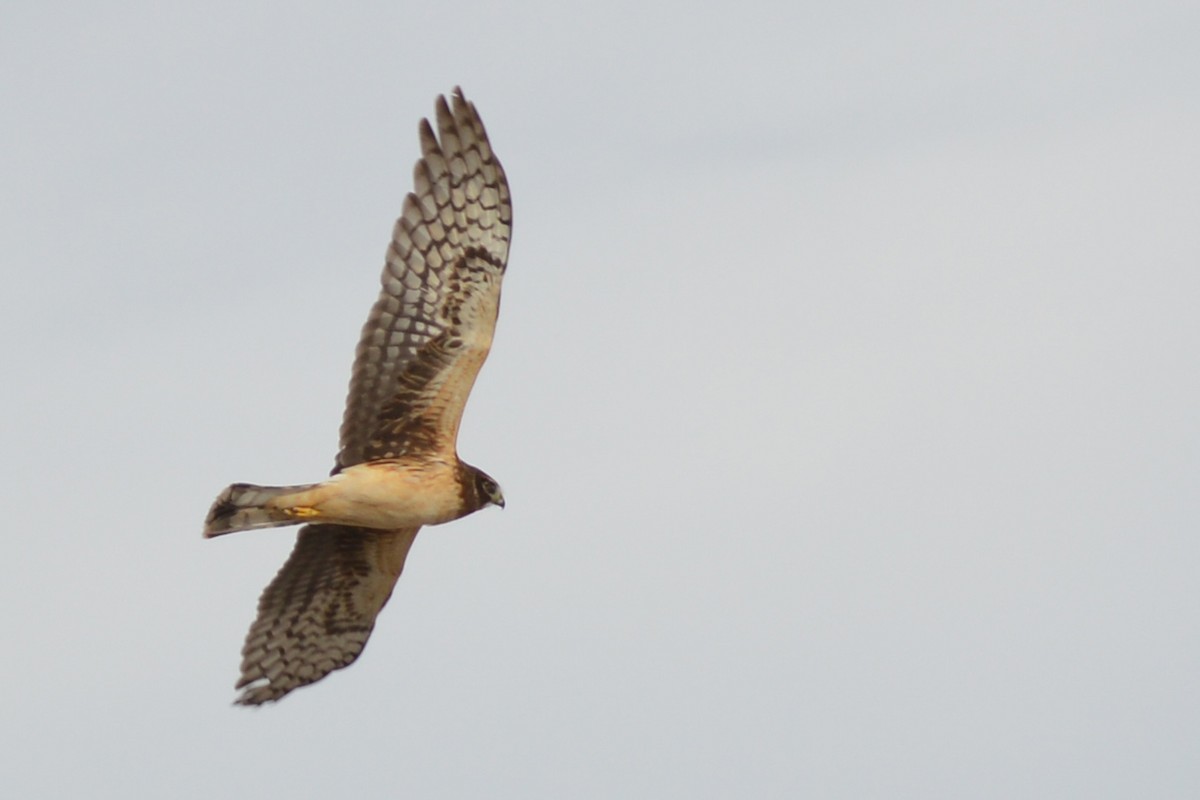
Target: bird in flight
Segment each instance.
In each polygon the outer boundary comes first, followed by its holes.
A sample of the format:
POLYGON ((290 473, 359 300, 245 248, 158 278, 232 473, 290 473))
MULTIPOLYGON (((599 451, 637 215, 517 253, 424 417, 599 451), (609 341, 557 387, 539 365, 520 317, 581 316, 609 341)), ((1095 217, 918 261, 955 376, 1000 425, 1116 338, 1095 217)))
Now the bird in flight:
POLYGON ((208 511, 203 534, 207 539, 238 531, 304 523, 290 557, 262 595, 242 651, 238 704, 256 705, 275 700, 352 663, 363 650, 381 609, 387 603, 420 527, 453 521, 489 505, 505 506, 497 481, 457 457, 457 435, 465 403, 492 343, 511 234, 511 206, 508 185, 473 104, 456 88, 449 103, 441 96, 436 101, 436 134, 427 119, 418 126, 422 155, 414 167, 414 190, 406 197, 387 252, 381 291, 362 331, 355 358, 335 466, 328 480, 308 485, 262 486, 240 483, 225 488, 208 511))

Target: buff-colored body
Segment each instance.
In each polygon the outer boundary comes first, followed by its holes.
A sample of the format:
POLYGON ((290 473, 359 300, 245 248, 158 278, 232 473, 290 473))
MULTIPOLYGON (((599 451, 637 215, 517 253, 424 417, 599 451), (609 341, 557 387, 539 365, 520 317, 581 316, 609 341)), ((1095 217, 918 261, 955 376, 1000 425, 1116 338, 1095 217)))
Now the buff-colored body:
POLYGON ((457 466, 443 461, 394 460, 355 465, 306 491, 273 499, 268 505, 298 520, 337 523, 386 530, 419 525, 436 525, 456 519, 463 513, 463 506, 459 496, 457 466))
POLYGON ((217 500, 206 522, 204 533, 207 538, 236 531, 283 526, 303 522, 339 524, 382 530, 441 524, 458 518, 466 512, 460 490, 460 469, 458 464, 439 460, 407 458, 376 461, 351 466, 321 483, 296 486, 275 487, 235 484, 227 488, 217 500))

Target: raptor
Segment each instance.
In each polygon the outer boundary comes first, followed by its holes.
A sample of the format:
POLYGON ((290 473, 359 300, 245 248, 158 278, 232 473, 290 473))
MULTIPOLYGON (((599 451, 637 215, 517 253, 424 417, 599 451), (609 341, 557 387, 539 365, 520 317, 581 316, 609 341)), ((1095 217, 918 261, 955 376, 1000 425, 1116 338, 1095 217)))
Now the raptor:
POLYGON ((418 128, 422 154, 414 169, 414 190, 406 197, 387 252, 380 295, 371 310, 357 348, 335 464, 329 479, 309 485, 265 486, 237 483, 225 488, 208 512, 203 533, 206 538, 247 530, 304 523, 290 557, 262 595, 243 648, 238 703, 256 705, 275 700, 352 663, 362 651, 400 575, 419 529, 451 521, 490 505, 505 506, 497 481, 457 457, 457 436, 465 403, 492 344, 511 235, 511 202, 506 179, 475 108, 456 87, 449 102, 442 96, 436 102, 436 133, 427 119, 418 128))

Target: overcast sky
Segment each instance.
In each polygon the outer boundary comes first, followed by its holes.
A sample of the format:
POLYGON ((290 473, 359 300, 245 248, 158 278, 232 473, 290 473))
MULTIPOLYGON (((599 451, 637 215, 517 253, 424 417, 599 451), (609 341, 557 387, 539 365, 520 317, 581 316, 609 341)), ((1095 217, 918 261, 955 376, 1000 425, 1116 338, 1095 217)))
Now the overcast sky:
POLYGON ((0 18, 0 213, 5 558, 0 561, 0 781, 11 798, 411 797, 416 798, 1179 798, 1200 796, 1200 235, 1200 12, 1195 3, 737 3, 722 11, 682 2, 392 3, 6 3, 0 18), (264 710, 232 708, 240 647, 259 594, 291 549, 290 529, 202 541, 201 521, 216 492, 232 481, 284 484, 318 480, 332 464, 353 351, 417 155, 417 122, 457 83, 477 105, 513 187, 514 238, 496 342, 468 406, 459 452, 502 482, 509 507, 424 531, 359 663, 264 710))

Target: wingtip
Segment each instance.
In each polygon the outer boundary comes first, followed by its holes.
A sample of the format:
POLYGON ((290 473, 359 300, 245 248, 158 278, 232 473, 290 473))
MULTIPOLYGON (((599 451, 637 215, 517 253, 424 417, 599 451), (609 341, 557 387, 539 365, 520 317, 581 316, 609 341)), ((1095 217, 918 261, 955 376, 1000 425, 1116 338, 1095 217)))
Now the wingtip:
POLYGON ((276 702, 289 693, 294 687, 282 688, 271 684, 270 679, 264 676, 248 680, 244 675, 235 685, 235 690, 239 692, 232 704, 236 706, 251 707, 259 707, 276 702))
POLYGON ((474 105, 466 98, 461 86, 456 85, 453 89, 450 95, 451 102, 451 106, 455 111, 455 116, 457 116, 460 110, 465 108, 474 113, 474 105))

